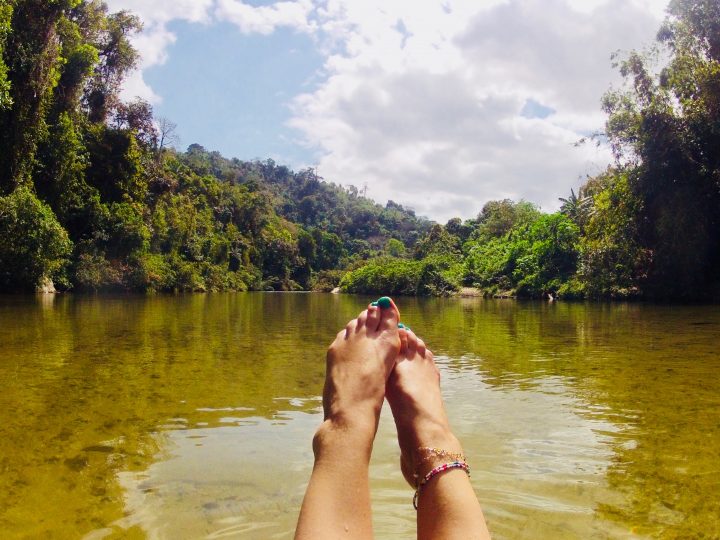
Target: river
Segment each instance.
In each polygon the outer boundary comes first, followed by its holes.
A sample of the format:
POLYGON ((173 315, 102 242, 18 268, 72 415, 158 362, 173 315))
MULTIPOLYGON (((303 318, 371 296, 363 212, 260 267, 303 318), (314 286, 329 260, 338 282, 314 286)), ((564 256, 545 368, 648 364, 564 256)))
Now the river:
MULTIPOLYGON (((0 297, 0 524, 3 538, 189 538, 291 539, 312 462, 311 437, 320 420, 325 349, 337 331, 371 299, 344 295, 247 293, 214 295, 93 297, 65 295, 0 297)), ((435 351, 451 423, 463 443, 473 472, 471 479, 496 539, 720 538, 720 309, 715 306, 519 302, 503 300, 399 298, 403 318, 435 351)), ((388 406, 384 408, 371 465, 374 523, 377 539, 414 538, 413 494, 400 475, 394 427, 388 406)))

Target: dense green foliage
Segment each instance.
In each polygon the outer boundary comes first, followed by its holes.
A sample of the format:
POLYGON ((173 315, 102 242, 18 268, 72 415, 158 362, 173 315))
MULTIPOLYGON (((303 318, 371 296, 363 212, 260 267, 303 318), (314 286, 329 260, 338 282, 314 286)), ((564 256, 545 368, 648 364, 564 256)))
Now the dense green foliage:
POLYGON ((10 24, 12 16, 13 8, 12 4, 7 0, 0 0, 0 110, 5 110, 11 105, 10 88, 10 84, 7 75, 7 65, 4 60, 4 52, 6 40, 11 28, 10 24))
MULTIPOLYGON (((433 251, 456 256, 461 245, 463 264, 462 282, 490 294, 535 296, 559 294, 570 297, 639 297, 690 300, 720 297, 720 5, 716 0, 673 0, 668 7, 669 16, 658 35, 658 47, 664 54, 631 54, 617 64, 627 83, 622 89, 609 92, 602 102, 608 117, 605 133, 617 158, 615 165, 563 199, 560 213, 543 215, 529 203, 505 201, 489 202, 475 221, 452 220, 444 227, 435 226, 415 247, 415 257, 421 261, 433 251), (670 58, 669 63, 654 76, 651 58, 670 58)), ((395 266, 395 282, 414 282, 419 262, 409 267, 395 266)), ((343 281, 349 291, 356 289, 350 285, 368 278, 365 269, 358 269, 343 281)))
POLYGON ((65 230, 61 227, 51 209, 45 204, 38 200, 29 189, 22 187, 5 197, 0 197, 0 229, 3 233, 0 237, 0 287, 8 287, 22 279, 21 286, 34 287, 44 276, 62 280, 64 267, 71 250, 72 245, 65 230))
POLYGON ((340 284, 341 288, 348 292, 364 294, 371 294, 383 290, 385 294, 402 295, 426 295, 443 296, 448 295, 456 291, 460 284, 462 269, 457 260, 452 257, 446 257, 436 255, 419 260, 413 260, 385 257, 376 259, 356 270, 345 274, 340 284))
POLYGON ((505 235, 479 241, 471 241, 466 244, 465 279, 469 284, 491 291, 516 290, 522 295, 535 296, 557 291, 575 272, 577 267, 577 243, 579 235, 579 229, 566 215, 559 214, 539 215, 528 223, 520 222, 512 227, 505 235))
POLYGON ((100 0, 0 0, 0 239, 0 290, 30 290, 50 278, 60 287, 82 290, 200 291, 215 290, 334 288, 343 276, 339 269, 390 250, 402 254, 431 224, 394 202, 383 207, 359 195, 357 190, 326 183, 311 170, 295 172, 271 162, 228 160, 195 144, 182 154, 166 146, 172 135, 172 123, 154 120, 150 106, 142 101, 123 103, 119 98, 120 84, 139 59, 128 38, 142 27, 140 20, 127 12, 111 14, 100 0))
POLYGON ((658 34, 659 43, 671 54, 670 62, 656 76, 651 73, 653 66, 647 58, 634 54, 620 64, 621 71, 631 84, 628 90, 608 93, 604 103, 609 118, 606 131, 618 157, 619 172, 627 181, 629 192, 635 200, 627 210, 632 214, 629 225, 637 246, 646 253, 633 258, 645 261, 636 281, 637 286, 648 295, 657 297, 698 298, 706 296, 708 289, 717 288, 720 270, 720 115, 720 4, 713 0, 673 0, 669 7, 670 17, 658 34))
POLYGON ((392 291, 398 294, 422 294, 445 295, 458 291, 464 285, 480 289, 487 294, 538 296, 568 290, 568 282, 577 274, 580 251, 580 228, 563 213, 543 214, 530 203, 505 200, 488 202, 477 219, 462 223, 454 219, 444 226, 436 224, 416 245, 413 260, 391 259, 378 259, 344 276, 341 286, 349 292, 364 292, 392 291))
POLYGON ((151 106, 141 101, 124 103, 118 98, 122 81, 139 59, 128 38, 141 28, 141 21, 128 12, 110 14, 101 0, 0 0, 0 290, 30 289, 51 279, 60 287, 87 290, 189 291, 267 289, 284 290, 340 288, 357 293, 448 295, 468 286, 497 295, 697 299, 720 296, 720 6, 715 0, 673 0, 658 38, 659 55, 632 53, 616 63, 627 84, 608 93, 602 102, 608 118, 604 135, 616 155, 615 165, 563 199, 559 213, 545 214, 530 202, 490 201, 473 220, 452 219, 445 225, 433 224, 391 200, 382 207, 351 189, 323 181, 312 169, 295 172, 270 160, 249 162, 225 158, 194 143, 183 153, 170 148, 173 123, 153 118, 151 106), (667 64, 656 69, 651 58, 668 58, 667 64))

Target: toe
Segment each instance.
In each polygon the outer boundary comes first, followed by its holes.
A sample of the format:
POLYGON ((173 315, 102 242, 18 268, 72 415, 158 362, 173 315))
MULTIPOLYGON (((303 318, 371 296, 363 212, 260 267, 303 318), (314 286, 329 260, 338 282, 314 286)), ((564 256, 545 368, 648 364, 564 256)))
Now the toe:
POLYGON ((427 349, 425 344, 423 340, 419 338, 417 338, 417 353, 424 357, 426 353, 427 349))
POLYGON ((355 331, 358 331, 362 329, 362 328, 366 326, 368 317, 368 311, 366 310, 362 312, 358 315, 355 331))
POLYGON ((379 307, 370 305, 367 310, 367 319, 366 324, 368 329, 372 331, 377 331, 381 318, 381 310, 379 307))
POLYGON ((358 319, 354 319, 350 321, 346 324, 345 331, 345 338, 346 338, 356 331, 356 330, 358 323, 358 319))
POLYGON ((410 358, 414 357, 417 352, 418 344, 418 339, 412 330, 406 330, 407 338, 407 356, 410 358))
POLYGON ((399 354, 402 356, 406 355, 408 348, 408 332, 404 329, 399 329, 398 333, 400 341, 400 350, 399 354))
POLYGON ((391 307, 396 311, 397 315, 398 323, 400 320, 400 313, 399 309, 393 300, 390 298, 391 307))
POLYGON ((383 331, 398 332, 398 324, 400 320, 399 310, 392 300, 390 308, 380 309, 380 321, 378 327, 378 331, 383 331))

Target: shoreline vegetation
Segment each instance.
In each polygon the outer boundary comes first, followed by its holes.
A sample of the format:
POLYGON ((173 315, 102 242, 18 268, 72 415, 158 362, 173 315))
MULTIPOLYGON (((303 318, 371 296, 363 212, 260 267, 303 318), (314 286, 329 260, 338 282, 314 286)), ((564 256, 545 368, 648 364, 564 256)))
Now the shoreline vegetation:
POLYGON ((110 13, 103 2, 94 0, 0 0, 0 291, 127 291, 146 292, 247 290, 332 291, 365 294, 449 296, 468 293, 502 297, 648 299, 680 301, 720 301, 720 4, 701 0, 672 0, 654 50, 644 55, 635 52, 613 59, 626 84, 607 93, 601 105, 607 116, 605 130, 584 144, 609 143, 616 162, 563 199, 560 211, 546 214, 529 201, 495 200, 485 204, 474 219, 435 223, 393 201, 380 206, 356 188, 325 182, 312 168, 295 172, 274 162, 230 160, 195 143, 183 152, 173 148, 175 125, 167 119, 154 117, 151 105, 142 101, 124 102, 118 97, 124 79, 140 60, 129 39, 143 24, 130 12, 110 13))

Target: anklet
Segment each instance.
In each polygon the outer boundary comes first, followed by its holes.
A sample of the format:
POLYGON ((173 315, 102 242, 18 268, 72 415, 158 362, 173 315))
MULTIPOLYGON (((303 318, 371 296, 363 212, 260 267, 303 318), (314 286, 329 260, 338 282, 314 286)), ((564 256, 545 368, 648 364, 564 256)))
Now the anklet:
POLYGON ((458 461, 456 460, 436 467, 426 474, 418 483, 413 499, 413 506, 417 511, 418 507, 418 502, 419 496, 424 486, 434 477, 439 474, 452 469, 463 469, 470 477, 470 469, 465 461, 458 461))
POLYGON ((465 457, 462 453, 452 452, 450 451, 432 447, 419 447, 416 452, 419 454, 423 453, 427 454, 419 460, 418 465, 419 465, 433 459, 433 457, 446 457, 451 459, 455 461, 466 461, 465 457))

